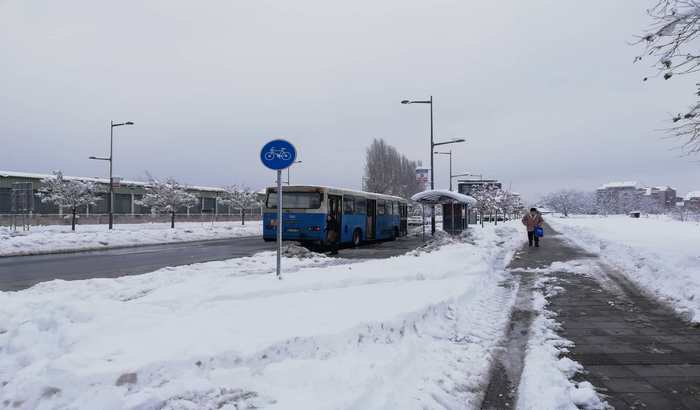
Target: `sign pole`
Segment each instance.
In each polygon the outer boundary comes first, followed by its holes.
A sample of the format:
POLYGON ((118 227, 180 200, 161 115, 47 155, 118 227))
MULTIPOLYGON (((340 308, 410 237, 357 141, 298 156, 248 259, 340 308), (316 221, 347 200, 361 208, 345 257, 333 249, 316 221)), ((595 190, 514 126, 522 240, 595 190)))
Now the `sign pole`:
POLYGON ((282 176, 281 178, 282 171, 277 169, 277 263, 276 270, 278 279, 282 280, 281 271, 281 263, 282 241, 282 231, 283 227, 282 218, 282 176))
POLYGON ((280 139, 276 139, 265 144, 261 150, 260 155, 260 159, 264 166, 277 172, 277 207, 276 230, 277 250, 276 265, 276 274, 278 279, 282 280, 281 269, 282 243, 283 235, 283 213, 282 170, 287 169, 293 164, 296 158, 296 150, 294 146, 286 140, 280 139))

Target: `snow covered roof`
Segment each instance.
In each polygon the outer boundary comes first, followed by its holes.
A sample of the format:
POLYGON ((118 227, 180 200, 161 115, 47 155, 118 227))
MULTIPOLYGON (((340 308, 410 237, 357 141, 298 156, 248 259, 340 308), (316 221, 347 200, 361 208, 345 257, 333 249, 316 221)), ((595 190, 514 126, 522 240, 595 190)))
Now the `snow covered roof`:
POLYGON ((700 191, 694 191, 690 192, 685 196, 685 200, 700 199, 700 191))
MULTIPOLYGON (((330 191, 330 193, 346 194, 370 197, 377 199, 404 201, 406 199, 396 196, 366 191, 360 191, 352 189, 342 188, 329 186, 313 185, 283 185, 282 190, 283 193, 287 191, 293 191, 297 189, 306 190, 316 190, 321 189, 330 191)), ((277 190, 277 186, 271 186, 266 189, 265 193, 269 190, 273 192, 277 190)))
POLYGON ((640 188, 640 185, 635 181, 626 181, 622 182, 611 182, 603 185, 598 189, 619 188, 640 188))
POLYGON ((446 190, 428 190, 416 194, 411 197, 411 200, 421 203, 430 204, 440 204, 456 202, 464 203, 473 206, 478 202, 473 197, 452 191, 446 190))
MULTIPOLYGON (((20 178, 43 179, 49 177, 53 177, 53 174, 46 174, 22 172, 10 171, 4 171, 0 170, 0 177, 13 177, 20 178)), ((104 184, 109 184, 109 178, 92 177, 83 177, 69 176, 63 175, 64 180, 74 180, 104 184)), ((221 188, 213 187, 185 185, 188 189, 202 191, 219 192, 224 190, 221 188)), ((129 186, 146 186, 151 185, 147 182, 139 181, 121 180, 119 184, 129 186)))

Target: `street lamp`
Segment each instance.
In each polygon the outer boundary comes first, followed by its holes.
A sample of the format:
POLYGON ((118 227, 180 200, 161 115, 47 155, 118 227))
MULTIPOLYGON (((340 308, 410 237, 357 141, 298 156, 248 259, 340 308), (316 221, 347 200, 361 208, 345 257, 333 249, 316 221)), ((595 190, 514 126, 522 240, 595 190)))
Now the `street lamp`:
POLYGON ((134 125, 134 123, 130 121, 125 122, 121 123, 115 123, 114 121, 110 121, 110 152, 109 157, 102 157, 90 156, 89 159, 94 160, 100 160, 109 162, 109 195, 108 204, 109 226, 109 230, 113 229, 113 161, 113 131, 114 127, 129 125, 134 125))
POLYGON ((451 192, 453 187, 452 184, 452 150, 448 150, 450 151, 444 152, 434 151, 434 154, 443 155, 449 155, 449 178, 450 176, 449 183, 449 189, 451 192))
MULTIPOLYGON (((291 185, 290 180, 290 170, 291 166, 287 168, 287 185, 291 185)), ((293 164, 302 163, 304 162, 300 160, 298 161, 294 161, 293 164)))
MULTIPOLYGON (((465 139, 456 139, 440 142, 434 142, 433 110, 433 99, 431 95, 429 100, 401 100, 402 104, 430 104, 430 164, 431 174, 430 178, 431 190, 434 190, 434 146, 465 142, 465 139)), ((434 205, 431 205, 431 232, 433 236, 436 230, 435 221, 434 205)))

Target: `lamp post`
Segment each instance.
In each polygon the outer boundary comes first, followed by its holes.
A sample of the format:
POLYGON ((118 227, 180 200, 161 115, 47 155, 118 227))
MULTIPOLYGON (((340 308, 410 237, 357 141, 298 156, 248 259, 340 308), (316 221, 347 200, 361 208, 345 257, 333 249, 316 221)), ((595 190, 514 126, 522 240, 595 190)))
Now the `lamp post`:
MULTIPOLYGON (((434 142, 433 110, 433 99, 431 95, 429 100, 401 100, 402 104, 430 104, 430 164, 431 174, 430 178, 431 190, 435 189, 434 188, 434 146, 465 142, 465 140, 460 138, 458 139, 454 139, 442 142, 434 142)), ((431 234, 435 235, 435 218, 434 205, 431 205, 431 234)))
POLYGON ((444 152, 435 151, 434 154, 445 155, 449 155, 449 189, 451 192, 453 188, 452 181, 453 176, 452 175, 452 150, 448 150, 450 151, 444 152))
MULTIPOLYGON (((291 166, 287 168, 287 185, 291 185, 290 180, 290 170, 291 166)), ((300 161, 294 161, 292 164, 302 163, 304 161, 298 160, 300 161)))
POLYGON ((113 187, 114 183, 113 178, 113 131, 114 127, 129 125, 134 125, 134 123, 130 121, 125 122, 121 123, 114 123, 114 121, 110 121, 110 152, 109 157, 102 157, 90 156, 89 159, 96 160, 109 161, 109 193, 108 204, 109 226, 109 230, 113 229, 113 187))

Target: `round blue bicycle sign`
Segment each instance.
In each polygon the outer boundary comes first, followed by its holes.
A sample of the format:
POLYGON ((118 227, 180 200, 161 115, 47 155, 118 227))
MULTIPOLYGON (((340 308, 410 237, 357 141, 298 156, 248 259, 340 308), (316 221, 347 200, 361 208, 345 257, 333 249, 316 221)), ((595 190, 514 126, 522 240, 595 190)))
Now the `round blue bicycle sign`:
POLYGON ((285 169, 292 165, 296 158, 296 148, 286 140, 278 139, 269 142, 263 146, 260 155, 262 163, 267 167, 274 170, 280 170, 285 169))

